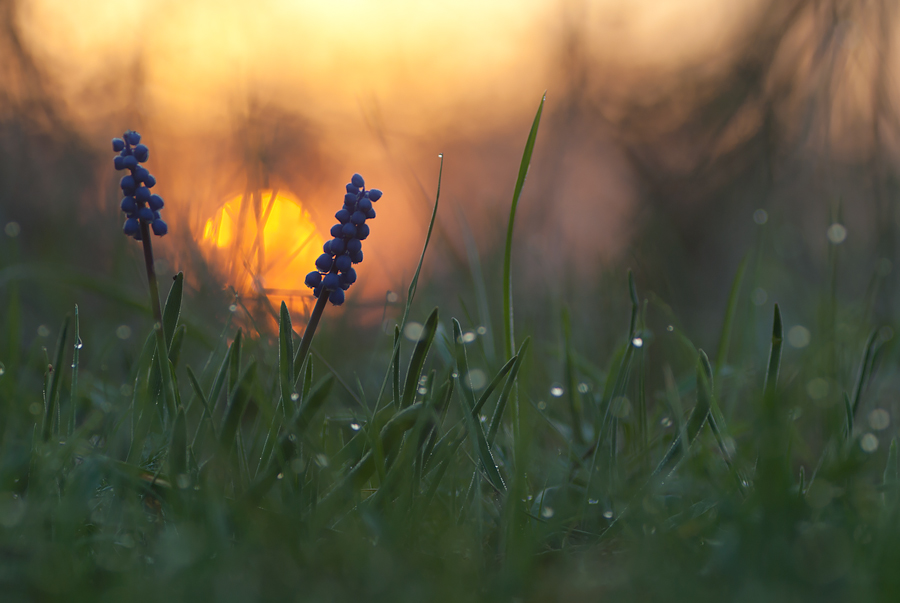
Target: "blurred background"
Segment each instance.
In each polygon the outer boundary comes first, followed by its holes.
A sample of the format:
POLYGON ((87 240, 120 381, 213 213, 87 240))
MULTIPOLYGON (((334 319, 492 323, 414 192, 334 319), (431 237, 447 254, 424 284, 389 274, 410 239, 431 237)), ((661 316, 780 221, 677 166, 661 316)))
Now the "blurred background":
MULTIPOLYGON (((8 335, 9 355, 50 345, 62 316, 78 302, 83 320, 105 333, 109 355, 149 324, 140 245, 121 235, 118 182, 109 140, 130 128, 140 132, 152 155, 147 166, 158 179, 170 235, 153 241, 163 279, 185 270, 193 345, 208 346, 229 316, 266 338, 274 331, 269 306, 288 299, 299 326, 311 296, 302 284, 354 171, 385 193, 365 247, 366 260, 342 310, 329 311, 333 321, 374 337, 396 318, 422 246, 437 186, 439 152, 445 160, 435 239, 424 264, 420 305, 436 304, 482 335, 499 327, 502 250, 512 192, 529 127, 544 90, 548 98, 516 224, 513 267, 518 330, 558 338, 562 307, 572 314, 577 348, 602 364, 629 321, 625 269, 635 269, 640 295, 664 303, 696 344, 714 348, 737 266, 746 255, 751 266, 739 292, 742 311, 770 316, 772 301, 780 301, 789 327, 803 326, 806 345, 826 337, 815 326, 835 290, 849 308, 847 325, 892 321, 897 255, 898 64, 896 7, 886 0, 588 0, 409 2, 403 0, 312 2, 294 0, 105 2, 100 0, 0 0, 0 304, 21 316, 22 332, 8 335), (240 210, 254 203, 270 212, 268 223, 240 210), (241 247, 239 231, 257 246, 241 247)), ((764 321, 748 336, 765 353, 764 321)))

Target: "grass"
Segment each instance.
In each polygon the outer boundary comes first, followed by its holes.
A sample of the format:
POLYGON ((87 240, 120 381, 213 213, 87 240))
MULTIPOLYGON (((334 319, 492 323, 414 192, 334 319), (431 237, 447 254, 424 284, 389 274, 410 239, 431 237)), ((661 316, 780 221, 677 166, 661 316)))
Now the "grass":
MULTIPOLYGON (((852 314, 834 299, 814 332, 835 334, 823 343, 791 348, 779 304, 764 319, 750 302, 744 275, 765 268, 745 258, 734 277, 714 355, 697 348, 677 325, 664 302, 650 293, 642 300, 639 281, 631 272, 614 292, 629 312, 605 318, 619 328, 619 340, 602 367, 578 351, 580 317, 563 309, 558 346, 527 335, 516 349, 512 299, 513 225, 540 122, 542 100, 526 143, 509 215, 500 300, 476 300, 480 312, 495 310, 503 316, 502 346, 490 331, 471 342, 461 319, 414 303, 438 210, 440 184, 423 250, 392 337, 373 343, 368 366, 347 361, 355 327, 328 326, 341 310, 318 311, 323 324, 314 341, 312 327, 299 339, 286 305, 280 306, 278 338, 252 337, 228 323, 200 354, 185 348, 196 315, 179 273, 168 294, 159 329, 150 328, 142 348, 128 351, 128 387, 84 372, 92 357, 82 344, 96 339, 77 311, 62 320, 56 345, 46 352, 22 350, 20 293, 15 285, 4 289, 3 370, 0 380, 0 586, 5 601, 234 600, 536 601, 604 598, 610 600, 895 600, 900 594, 900 468, 896 444, 877 409, 884 401, 879 389, 897 372, 891 331, 878 324, 840 330, 834 325, 852 314), (421 335, 407 342, 405 326, 421 319, 421 335), (757 328, 766 328, 767 357, 759 353, 757 328), (547 398, 549 375, 565 375, 547 398), (155 356, 165 347, 171 371, 155 356)), ((22 268, 11 258, 0 273, 0 282, 22 268)), ((475 250, 474 289, 485 291, 475 250)))

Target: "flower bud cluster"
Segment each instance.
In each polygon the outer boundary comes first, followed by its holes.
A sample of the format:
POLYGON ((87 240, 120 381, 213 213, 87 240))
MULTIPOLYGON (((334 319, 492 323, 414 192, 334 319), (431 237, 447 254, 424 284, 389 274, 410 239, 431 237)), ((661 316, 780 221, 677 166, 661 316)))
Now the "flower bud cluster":
POLYGON ((114 138, 112 142, 113 150, 120 154, 114 158, 115 170, 129 170, 130 174, 123 177, 120 182, 124 197, 121 203, 121 208, 127 218, 123 227, 124 233, 139 241, 142 239, 141 222, 149 223, 155 235, 162 236, 168 232, 167 224, 160 218, 160 211, 164 205, 163 199, 158 195, 151 193, 150 189, 156 184, 156 180, 145 167, 139 165, 149 160, 149 148, 140 142, 141 138, 139 133, 129 130, 121 138, 114 138))
POLYGON ((315 262, 317 270, 309 273, 305 279, 305 284, 312 289, 315 297, 320 297, 324 292, 332 304, 341 305, 345 298, 344 292, 356 281, 357 275, 353 265, 361 263, 364 258, 360 243, 368 237, 370 230, 366 222, 376 216, 373 204, 381 198, 382 192, 376 189, 366 190, 363 176, 354 173, 350 183, 346 185, 343 208, 334 215, 339 222, 332 227, 330 233, 333 238, 324 244, 323 253, 315 262))

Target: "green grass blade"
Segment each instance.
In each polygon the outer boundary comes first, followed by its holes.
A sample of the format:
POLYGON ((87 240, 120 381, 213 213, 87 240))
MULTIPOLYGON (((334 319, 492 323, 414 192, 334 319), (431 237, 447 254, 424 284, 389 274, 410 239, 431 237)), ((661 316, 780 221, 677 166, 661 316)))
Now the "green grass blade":
POLYGON ((487 439, 488 446, 493 446, 494 441, 499 428, 506 405, 517 379, 518 374, 530 343, 530 337, 526 337, 514 358, 516 362, 510 371, 503 389, 498 400, 489 428, 487 439))
POLYGON ((50 374, 45 403, 45 409, 44 418, 41 431, 43 442, 49 441, 51 435, 59 394, 59 389, 62 378, 62 374, 64 350, 71 317, 67 315, 65 318, 60 331, 54 355, 52 370, 50 374))
POLYGON ((295 405, 291 396, 295 382, 293 370, 293 334, 290 315, 285 302, 282 300, 280 312, 279 337, 279 377, 282 406, 286 416, 293 416, 295 409, 295 405))
MULTIPOLYGON (((463 413, 468 432, 472 438, 476 456, 479 458, 485 474, 492 485, 501 492, 506 490, 506 488, 493 457, 479 421, 472 416, 472 412, 475 402, 470 382, 468 387, 462 387, 459 398, 463 406, 463 413)), ((458 375, 461 380, 468 380, 468 368, 466 356, 465 345, 462 341, 462 331, 459 323, 454 317, 453 322, 453 334, 456 350, 458 375)))
POLYGON ((255 377, 257 367, 256 362, 252 361, 239 378, 233 391, 226 409, 219 440, 222 451, 227 456, 235 442, 237 432, 240 425, 240 421, 249 400, 252 381, 255 377))
POLYGON ((72 378, 70 392, 70 402, 71 410, 68 429, 68 436, 70 440, 74 433, 76 422, 76 416, 78 396, 78 381, 79 359, 81 349, 83 345, 80 335, 80 325, 78 305, 76 303, 74 313, 74 323, 75 327, 73 351, 72 374, 72 378))
POLYGON ((418 381, 428 353, 434 339, 438 324, 438 308, 435 308, 428 317, 424 325, 422 333, 411 357, 407 373, 400 405, 400 408, 405 408, 411 404, 415 398, 418 387, 418 381))
POLYGON ((203 407, 203 409, 200 420, 201 425, 204 419, 208 419, 211 427, 213 429, 215 437, 219 437, 215 433, 216 428, 214 423, 212 420, 212 411, 199 383, 196 376, 190 366, 188 366, 187 371, 188 377, 195 396, 200 400, 203 407))
POLYGON ((170 341, 168 358, 173 365, 177 366, 179 361, 181 352, 185 338, 187 327, 182 324, 177 327, 173 336, 170 341))
POLYGON ((395 326, 393 341, 394 342, 391 366, 392 398, 394 404, 398 409, 400 406, 401 393, 400 384, 400 354, 401 332, 399 326, 395 326))
POLYGON ((574 363, 570 315, 568 309, 564 308, 562 312, 562 316, 564 343, 564 366, 566 382, 567 395, 572 422, 572 429, 575 441, 581 445, 585 444, 582 423, 582 400, 577 388, 576 375, 574 363))
POLYGON ((181 312, 184 276, 183 272, 179 272, 175 277, 167 297, 163 314, 163 325, 165 337, 165 341, 172 342, 178 320, 181 312))
POLYGON ((229 397, 234 391, 240 374, 242 339, 242 330, 240 327, 231 346, 228 361, 229 365, 228 376, 228 390, 229 397))
POLYGON ((512 238, 517 207, 530 165, 542 113, 546 98, 546 91, 541 100, 528 137, 526 143, 522 158, 511 204, 505 245, 503 269, 503 310, 505 359, 511 358, 515 349, 511 281, 512 238))
POLYGON ((440 154, 440 161, 439 174, 435 201, 425 241, 416 270, 408 288, 407 297, 403 315, 400 323, 401 329, 406 323, 417 288, 419 276, 430 241, 435 223, 438 210, 442 180, 443 162, 444 161, 443 154, 440 154))
POLYGON ((495 376, 482 393, 473 408, 473 417, 477 418, 478 414, 487 402, 490 396, 500 384, 515 364, 518 356, 515 356, 508 360, 495 376))
POLYGON ((177 484, 180 476, 187 473, 187 432, 185 412, 183 406, 179 406, 173 426, 173 431, 168 454, 170 478, 173 482, 177 484))
POLYGON ((719 340, 716 357, 714 374, 717 378, 726 362, 728 349, 739 299, 740 299, 740 290, 742 285, 748 262, 749 255, 745 255, 739 265, 732 283, 726 308, 726 312, 719 340))
POLYGON ((843 392, 843 399, 846 419, 845 434, 848 440, 852 439, 852 437, 854 426, 854 414, 851 402, 849 396, 846 392, 843 392))
POLYGON ((856 415, 866 383, 868 379, 872 364, 872 360, 874 355, 873 351, 878 341, 877 335, 879 330, 875 329, 871 333, 867 339, 864 354, 859 369, 853 397, 851 409, 854 416, 856 415))
POLYGON ((774 403, 778 376, 780 368, 784 335, 782 317, 778 304, 774 304, 774 311, 772 338, 769 358, 764 387, 764 395, 767 407, 771 408, 774 403))

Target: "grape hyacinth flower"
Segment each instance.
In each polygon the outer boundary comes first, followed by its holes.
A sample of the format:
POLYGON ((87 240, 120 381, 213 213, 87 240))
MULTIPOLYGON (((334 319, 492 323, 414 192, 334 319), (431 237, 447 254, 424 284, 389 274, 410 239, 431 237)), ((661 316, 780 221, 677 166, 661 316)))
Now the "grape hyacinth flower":
POLYGON ((338 222, 331 229, 332 240, 326 242, 323 247, 323 253, 315 262, 317 270, 309 273, 305 279, 305 284, 312 289, 315 297, 320 298, 324 294, 333 305, 341 305, 345 298, 345 291, 358 279, 353 265, 363 262, 362 241, 368 237, 370 230, 366 222, 376 216, 373 204, 381 198, 382 192, 377 189, 366 190, 363 177, 355 173, 346 187, 343 207, 334 215, 338 222))
POLYGON ((124 197, 121 203, 121 209, 127 215, 123 230, 126 235, 142 242, 145 265, 150 290, 151 306, 156 324, 154 329, 157 341, 157 352, 156 356, 163 381, 169 414, 174 416, 177 399, 168 361, 168 341, 163 327, 163 320, 150 236, 150 230, 159 237, 167 234, 168 226, 160 217, 160 211, 164 205, 163 198, 151 192, 157 181, 144 166, 140 165, 149 159, 149 148, 141 142, 140 133, 128 130, 121 138, 113 138, 112 143, 113 150, 120 154, 113 159, 116 171, 130 171, 119 181, 124 197))
POLYGON ((376 217, 373 204, 383 196, 379 189, 366 190, 363 177, 355 173, 346 187, 343 207, 334 215, 339 222, 330 229, 332 239, 324 244, 322 253, 315 262, 316 270, 306 275, 304 284, 313 289, 313 294, 318 300, 313 310, 294 359, 294 373, 299 380, 317 326, 326 305, 329 301, 334 305, 341 305, 345 299, 345 292, 358 278, 353 266, 363 261, 362 243, 369 235, 368 221, 376 217))
POLYGON ((121 201, 121 209, 126 215, 126 220, 122 231, 140 242, 149 230, 142 228, 142 224, 148 224, 155 235, 162 236, 168 233, 168 226, 160 217, 160 211, 164 205, 163 199, 149 190, 156 185, 156 180, 145 167, 140 165, 149 159, 149 148, 140 142, 142 138, 138 132, 128 131, 120 138, 115 138, 112 142, 113 150, 119 153, 114 162, 115 170, 129 170, 130 174, 123 177, 119 183, 125 197, 121 201))

